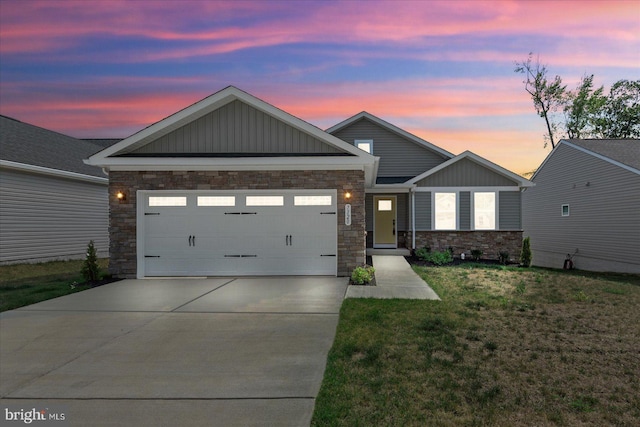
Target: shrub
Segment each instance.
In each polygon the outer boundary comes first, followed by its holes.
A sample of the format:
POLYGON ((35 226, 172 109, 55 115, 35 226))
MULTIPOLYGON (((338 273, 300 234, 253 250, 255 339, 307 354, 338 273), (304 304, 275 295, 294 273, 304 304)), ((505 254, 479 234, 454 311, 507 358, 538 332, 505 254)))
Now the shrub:
POLYGON ((97 255, 93 240, 90 240, 87 250, 86 257, 83 264, 81 271, 83 276, 87 282, 91 282, 99 280, 100 269, 98 265, 97 259, 97 255))
POLYGON ((428 251, 423 249, 416 250, 416 255, 421 259, 425 261, 429 262, 435 265, 442 265, 450 263, 453 261, 453 257, 450 251, 442 251, 444 252, 436 251, 428 251))
POLYGON ((509 259, 509 252, 505 251, 500 251, 499 254, 499 260, 501 264, 505 265, 508 263, 509 259))
POLYGON ((357 285, 364 285, 369 283, 373 280, 375 269, 371 266, 359 266, 354 269, 352 273, 351 278, 352 282, 357 285))
POLYGON ((471 252, 472 257, 475 261, 479 261, 483 254, 483 251, 480 249, 472 249, 471 252))
POLYGON ((415 250, 415 255, 419 258, 423 260, 427 260, 425 259, 430 255, 428 255, 431 251, 430 247, 426 246, 422 248, 420 248, 415 250))
POLYGON ((530 237, 527 237, 523 239, 521 255, 520 257, 521 265, 525 267, 530 267, 532 262, 532 254, 530 246, 530 237))

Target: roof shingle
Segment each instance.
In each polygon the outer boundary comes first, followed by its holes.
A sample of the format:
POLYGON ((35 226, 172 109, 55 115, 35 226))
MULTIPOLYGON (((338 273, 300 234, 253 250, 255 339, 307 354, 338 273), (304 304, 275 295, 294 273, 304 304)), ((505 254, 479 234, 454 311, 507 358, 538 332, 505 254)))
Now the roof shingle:
POLYGON ((640 139, 570 139, 565 141, 595 153, 609 158, 618 162, 636 169, 640 171, 640 139))

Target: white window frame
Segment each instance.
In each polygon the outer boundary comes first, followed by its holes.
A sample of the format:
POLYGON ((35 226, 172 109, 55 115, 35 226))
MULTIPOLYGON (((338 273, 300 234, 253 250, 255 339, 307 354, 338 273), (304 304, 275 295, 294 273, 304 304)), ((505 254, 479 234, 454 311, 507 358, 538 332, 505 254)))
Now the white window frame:
POLYGON ((294 195, 294 206, 300 207, 305 206, 333 206, 333 199, 331 195, 321 194, 323 195, 294 195))
POLYGON ((186 196, 148 196, 148 207, 186 207, 188 202, 186 196))
POLYGON ((561 207, 561 216, 564 217, 569 217, 570 215, 570 205, 568 204, 562 204, 561 207), (566 215, 565 212, 565 206, 566 208, 566 215))
POLYGON ((432 227, 434 231, 446 231, 459 230, 459 220, 460 220, 458 211, 459 207, 459 192, 455 191, 441 191, 435 192, 434 190, 433 195, 433 200, 432 204, 433 208, 433 227, 432 227), (454 226, 453 228, 447 227, 438 227, 438 208, 437 206, 438 194, 442 194, 453 195, 453 202, 454 226))
POLYGON ((196 196, 196 205, 199 207, 232 207, 236 205, 236 196, 196 196))
POLYGON ((489 231, 493 230, 497 230, 498 214, 498 193, 491 191, 478 191, 472 193, 472 199, 471 214, 473 222, 472 227, 473 230, 485 230, 489 231), (493 227, 483 227, 479 226, 477 205, 476 204, 476 195, 480 194, 492 194, 494 199, 493 202, 493 227))
POLYGON ((354 145, 358 148, 370 154, 373 154, 373 139, 357 139, 354 141, 354 145), (359 146, 362 144, 363 145, 368 145, 368 150, 359 146))
POLYGON ((284 207, 284 195, 250 195, 245 197, 245 206, 250 207, 257 207, 261 206, 274 207, 284 207))

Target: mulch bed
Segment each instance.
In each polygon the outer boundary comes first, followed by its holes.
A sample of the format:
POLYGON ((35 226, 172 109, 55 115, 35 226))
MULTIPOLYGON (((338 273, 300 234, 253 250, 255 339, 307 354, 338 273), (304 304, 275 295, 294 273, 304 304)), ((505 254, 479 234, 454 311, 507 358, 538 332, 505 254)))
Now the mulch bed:
MULTIPOLYGON (((501 265, 500 260, 486 259, 482 259, 478 260, 468 259, 463 260, 459 258, 454 258, 453 262, 444 265, 456 265, 473 264, 496 265, 501 265)), ((425 261, 414 255, 410 256, 405 256, 405 258, 409 264, 413 265, 431 267, 436 265, 430 262, 425 261)), ((517 266, 517 263, 509 263, 505 265, 512 266, 517 266)))

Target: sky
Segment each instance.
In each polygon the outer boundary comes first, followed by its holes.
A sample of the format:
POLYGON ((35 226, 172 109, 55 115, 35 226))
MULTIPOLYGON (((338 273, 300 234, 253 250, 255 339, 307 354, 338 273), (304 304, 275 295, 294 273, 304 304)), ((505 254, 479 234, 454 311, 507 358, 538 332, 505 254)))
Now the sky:
POLYGON ((545 126, 524 89, 523 76, 514 72, 515 63, 526 60, 530 52, 547 67, 551 78, 557 74, 573 89, 584 75, 595 74, 594 83, 607 89, 619 79, 640 79, 640 0, 626 1, 462 1, 176 1, 128 0, 58 1, 0 0, 0 114, 78 138, 124 138, 230 85, 235 86, 324 130, 364 110, 457 155, 466 149, 520 174, 536 169, 550 151, 544 145, 545 126))

